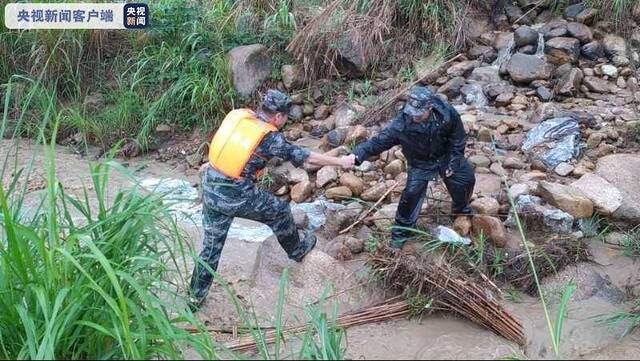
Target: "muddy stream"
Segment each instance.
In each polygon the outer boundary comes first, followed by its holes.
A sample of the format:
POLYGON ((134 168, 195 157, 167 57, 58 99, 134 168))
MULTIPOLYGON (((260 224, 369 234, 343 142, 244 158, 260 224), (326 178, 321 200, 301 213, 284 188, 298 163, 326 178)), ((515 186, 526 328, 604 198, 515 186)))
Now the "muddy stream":
MULTIPOLYGON (((298 325, 305 303, 317 301, 324 293, 333 295, 327 303, 336 302, 341 313, 377 303, 389 295, 374 286, 363 286, 364 263, 362 259, 346 262, 337 261, 320 250, 313 251, 300 265, 288 260, 267 227, 255 222, 237 219, 229 234, 219 268, 220 275, 227 280, 243 302, 252 304, 266 327, 274 316, 279 279, 283 270, 289 267, 289 281, 286 299, 286 325, 298 325)), ((510 357, 555 358, 541 304, 537 299, 523 295, 516 300, 504 301, 506 308, 524 323, 527 343, 523 349, 468 321, 452 315, 435 314, 417 320, 398 320, 349 328, 347 332, 347 358, 358 359, 491 359, 510 357)), ((551 303, 551 312, 554 319, 557 304, 567 281, 572 280, 579 286, 568 307, 568 315, 562 332, 561 349, 562 358, 617 359, 636 359, 640 357, 640 332, 636 331, 623 338, 624 325, 612 328, 596 323, 597 316, 628 309, 631 296, 639 294, 640 272, 637 262, 622 255, 621 250, 596 240, 588 241, 596 262, 574 265, 543 281, 543 288, 551 303)), ((132 160, 120 160, 135 176, 135 180, 113 171, 109 189, 132 186, 137 182, 147 190, 174 190, 184 202, 177 204, 174 209, 180 223, 190 236, 196 251, 201 247, 200 207, 198 199, 196 170, 180 171, 170 165, 142 157, 132 160)), ((81 192, 83 185, 90 185, 88 161, 93 158, 92 154, 81 156, 69 148, 58 147, 56 153, 56 174, 68 192, 81 192)), ((36 200, 42 192, 45 169, 42 149, 27 141, 21 141, 17 158, 11 157, 10 169, 26 167, 33 161, 33 173, 28 185, 30 193, 27 202, 36 200)), ((214 287, 199 315, 200 319, 213 327, 229 326, 237 323, 237 316, 227 294, 221 289, 214 287)), ((322 208, 332 205, 317 203, 302 205, 309 213, 311 223, 316 227, 322 227, 322 208)), ((15 154, 11 141, 0 141, 0 156, 4 159, 7 153, 15 154)))

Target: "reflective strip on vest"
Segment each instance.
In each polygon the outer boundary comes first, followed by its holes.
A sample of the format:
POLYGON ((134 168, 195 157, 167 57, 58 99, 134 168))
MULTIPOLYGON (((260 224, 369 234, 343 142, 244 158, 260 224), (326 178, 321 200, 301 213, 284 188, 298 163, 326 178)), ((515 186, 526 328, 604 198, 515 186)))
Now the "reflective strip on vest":
POLYGON ((243 109, 238 109, 230 112, 225 118, 214 136, 210 145, 209 156, 209 162, 216 170, 229 177, 237 179, 241 178, 241 174, 251 156, 266 134, 278 130, 275 126, 258 120, 255 114, 251 110, 243 109))

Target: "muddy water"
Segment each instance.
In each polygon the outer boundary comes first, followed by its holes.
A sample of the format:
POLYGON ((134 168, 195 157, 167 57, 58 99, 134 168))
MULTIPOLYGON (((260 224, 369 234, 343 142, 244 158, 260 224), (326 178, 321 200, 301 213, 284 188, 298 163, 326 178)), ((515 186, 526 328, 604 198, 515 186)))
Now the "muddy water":
MULTIPOLYGON (((237 220, 237 233, 231 233, 224 250, 219 270, 243 303, 253 305, 262 325, 272 325, 277 297, 278 284, 284 269, 289 268, 289 278, 285 317, 287 325, 298 325, 306 304, 317 301, 323 294, 332 295, 329 303, 336 301, 342 312, 372 304, 384 298, 382 291, 371 286, 362 286, 363 261, 339 262, 320 251, 314 251, 300 264, 288 260, 275 239, 261 224, 244 220, 237 220)), ((507 357, 555 358, 541 305, 537 299, 522 295, 517 302, 505 301, 507 307, 524 325, 528 344, 521 348, 463 319, 450 315, 430 315, 418 320, 399 320, 351 328, 347 332, 348 346, 347 357, 355 359, 453 359, 493 359, 507 357)), ((623 338, 624 325, 609 329, 595 322, 598 316, 627 309, 630 294, 640 295, 640 268, 637 262, 622 255, 617 248, 594 241, 589 244, 596 263, 575 265, 544 281, 544 291, 550 301, 551 317, 555 319, 557 303, 566 283, 571 280, 579 287, 569 305, 560 345, 562 358, 607 359, 635 359, 640 357, 640 331, 623 338)), ((114 172, 109 188, 128 187, 143 181, 153 185, 156 180, 170 178, 185 188, 183 196, 191 201, 187 208, 193 210, 192 218, 197 219, 199 209, 193 190, 188 187, 197 183, 197 174, 194 170, 186 174, 168 165, 145 158, 124 161, 133 174, 133 179, 114 172)), ((70 192, 80 192, 83 186, 91 184, 87 162, 91 157, 83 157, 61 146, 56 153, 57 176, 70 192)), ((226 292, 214 286, 199 316, 203 321, 215 326, 232 325, 239 319, 226 292)), ((24 141, 20 145, 15 164, 8 167, 12 171, 33 163, 31 180, 26 181, 32 199, 38 198, 45 172, 41 148, 24 141)), ((184 229, 190 234, 196 252, 200 247, 201 228, 191 219, 183 222, 184 229)), ((0 143, 0 159, 14 151, 7 140, 0 143)), ((6 176, 2 181, 6 188, 8 180, 6 176)))

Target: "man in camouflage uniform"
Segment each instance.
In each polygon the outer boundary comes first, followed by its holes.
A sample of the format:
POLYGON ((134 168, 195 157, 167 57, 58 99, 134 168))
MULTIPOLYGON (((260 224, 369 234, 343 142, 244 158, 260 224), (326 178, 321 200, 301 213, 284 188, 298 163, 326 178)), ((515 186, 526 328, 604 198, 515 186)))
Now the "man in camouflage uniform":
POLYGON ((402 248, 404 241, 412 234, 408 229, 415 227, 426 193, 428 182, 436 180, 438 176, 442 177, 448 191, 452 198, 452 211, 454 215, 469 215, 473 212, 469 204, 475 183, 475 177, 473 169, 464 156, 466 144, 466 133, 458 113, 452 106, 435 95, 428 88, 417 86, 410 90, 409 98, 402 111, 378 134, 366 142, 359 145, 352 152, 357 164, 396 145, 400 145, 408 163, 408 174, 407 183, 400 200, 395 219, 390 246, 394 248, 402 248))
MULTIPOLYGON (((291 259, 299 262, 314 248, 316 241, 315 236, 302 232, 302 237, 298 234, 289 205, 272 194, 255 186, 257 172, 265 167, 269 159, 277 157, 290 162, 298 168, 305 163, 315 165, 335 165, 350 169, 353 165, 353 159, 348 157, 336 158, 314 153, 288 142, 282 132, 274 131, 267 134, 261 141, 244 167, 240 179, 234 179, 222 174, 209 164, 205 165, 202 185, 203 193, 203 226, 204 230, 203 249, 200 255, 201 261, 207 264, 212 270, 216 271, 227 234, 234 217, 239 217, 254 220, 268 225, 273 231, 280 245, 291 259)), ((280 129, 286 121, 291 105, 291 99, 280 91, 269 90, 265 96, 261 109, 255 113, 259 119, 280 129)), ((197 263, 194 269, 190 285, 191 295, 191 308, 196 311, 205 299, 214 276, 201 264, 197 263)))

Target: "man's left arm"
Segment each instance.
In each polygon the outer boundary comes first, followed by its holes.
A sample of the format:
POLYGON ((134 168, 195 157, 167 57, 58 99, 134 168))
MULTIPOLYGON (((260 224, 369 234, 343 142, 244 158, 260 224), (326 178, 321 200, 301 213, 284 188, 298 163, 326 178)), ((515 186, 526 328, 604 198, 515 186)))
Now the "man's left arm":
POLYGON ((451 145, 451 150, 450 159, 448 167, 448 171, 454 173, 460 166, 464 158, 467 136, 461 119, 457 111, 452 108, 450 112, 452 127, 449 140, 451 145))

